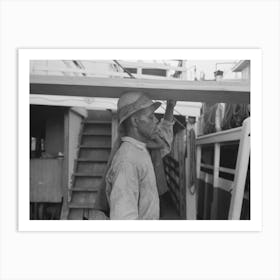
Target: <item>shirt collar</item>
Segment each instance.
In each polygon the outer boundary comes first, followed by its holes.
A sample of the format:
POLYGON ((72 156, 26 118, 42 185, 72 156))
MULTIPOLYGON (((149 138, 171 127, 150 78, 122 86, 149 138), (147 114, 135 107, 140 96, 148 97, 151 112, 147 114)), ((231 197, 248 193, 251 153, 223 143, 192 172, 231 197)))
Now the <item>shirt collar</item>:
POLYGON ((137 139, 130 137, 126 136, 121 138, 122 142, 128 142, 139 148, 143 150, 146 150, 146 144, 140 141, 136 140, 137 139))

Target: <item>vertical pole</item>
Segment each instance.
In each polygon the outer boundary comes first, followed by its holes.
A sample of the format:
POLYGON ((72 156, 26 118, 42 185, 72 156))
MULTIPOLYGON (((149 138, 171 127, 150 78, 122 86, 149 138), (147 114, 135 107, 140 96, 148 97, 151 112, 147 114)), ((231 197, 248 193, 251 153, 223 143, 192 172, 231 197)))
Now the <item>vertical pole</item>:
POLYGON ((111 148, 113 149, 116 139, 117 141, 118 135, 118 120, 116 111, 112 111, 112 123, 111 130, 112 128, 111 133, 112 133, 111 148))
POLYGON ((190 135, 190 131, 192 128, 192 126, 188 124, 187 127, 188 128, 187 133, 187 138, 186 142, 187 156, 185 160, 186 162, 185 175, 186 173, 186 184, 185 182, 186 188, 186 214, 187 220, 196 220, 197 214, 197 205, 196 201, 197 199, 196 186, 196 182, 194 182, 194 185, 191 185, 191 176, 192 176, 191 172, 196 171, 196 166, 190 166, 194 163, 192 162, 191 161, 191 147, 190 140, 191 142, 190 135))
MULTIPOLYGON (((197 146, 196 159, 196 172, 197 184, 199 184, 199 180, 201 179, 201 159, 202 149, 200 145, 197 146)), ((199 198, 199 194, 198 192, 196 197, 197 199, 199 198)), ((196 201, 196 206, 198 206, 198 201, 196 201)), ((199 189, 198 190, 199 192, 199 189)))
POLYGON ((213 179, 213 196, 214 196, 212 205, 211 210, 211 219, 217 219, 218 201, 218 192, 217 190, 219 178, 220 157, 220 143, 215 143, 214 146, 214 160, 213 179))
POLYGON ((68 186, 68 181, 69 157, 69 130, 70 132, 69 123, 69 111, 66 111, 64 115, 64 158, 62 166, 63 166, 62 171, 63 169, 62 176, 62 186, 63 202, 60 220, 66 220, 68 215, 69 208, 68 207, 68 203, 70 200, 70 194, 68 186))
POLYGON ((246 179, 249 160, 250 152, 250 118, 247 118, 243 123, 242 133, 239 145, 237 160, 236 166, 236 170, 233 185, 233 189, 230 207, 228 219, 236 220, 240 219, 242 207, 244 192, 246 179))

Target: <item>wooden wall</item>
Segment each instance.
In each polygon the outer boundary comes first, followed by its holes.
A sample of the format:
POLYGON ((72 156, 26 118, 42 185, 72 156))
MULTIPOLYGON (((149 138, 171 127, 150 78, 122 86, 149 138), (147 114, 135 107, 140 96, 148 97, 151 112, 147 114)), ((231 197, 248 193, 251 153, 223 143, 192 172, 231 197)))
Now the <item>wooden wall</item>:
POLYGON ((47 117, 46 122, 46 130, 45 149, 46 153, 51 155, 53 156, 57 156, 59 152, 64 153, 64 113, 65 112, 57 110, 56 114, 51 114, 47 117))
POLYGON ((68 133, 68 135, 66 135, 66 141, 68 141, 68 148, 67 146, 68 154, 68 172, 67 187, 69 188, 71 185, 71 177, 74 170, 74 166, 75 160, 77 157, 78 148, 79 142, 79 136, 81 131, 81 127, 84 116, 84 114, 81 114, 79 111, 72 109, 69 110, 68 121, 69 129, 67 129, 68 133))
POLYGON ((44 158, 46 159, 30 159, 30 202, 61 202, 62 198, 62 177, 63 159, 58 159, 48 158, 50 159, 44 158))

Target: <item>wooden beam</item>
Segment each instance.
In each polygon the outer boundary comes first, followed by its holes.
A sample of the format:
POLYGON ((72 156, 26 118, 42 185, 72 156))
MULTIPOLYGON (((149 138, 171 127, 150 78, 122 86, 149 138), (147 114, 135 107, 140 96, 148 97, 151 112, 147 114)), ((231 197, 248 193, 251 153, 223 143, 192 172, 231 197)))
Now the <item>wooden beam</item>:
POLYGON ((211 81, 195 81, 173 80, 140 79, 118 78, 106 78, 84 77, 34 75, 30 75, 30 94, 56 95, 94 97, 118 98, 124 91, 143 91, 148 92, 153 99, 161 100, 172 99, 182 101, 207 102, 244 103, 250 103, 250 85, 248 81, 226 81, 221 82, 211 81))
POLYGON ((236 128, 230 129, 218 132, 205 135, 197 137, 196 141, 196 145, 215 144, 215 143, 228 142, 236 141, 240 140, 241 136, 242 136, 241 131, 242 133, 242 127, 238 127, 236 128))

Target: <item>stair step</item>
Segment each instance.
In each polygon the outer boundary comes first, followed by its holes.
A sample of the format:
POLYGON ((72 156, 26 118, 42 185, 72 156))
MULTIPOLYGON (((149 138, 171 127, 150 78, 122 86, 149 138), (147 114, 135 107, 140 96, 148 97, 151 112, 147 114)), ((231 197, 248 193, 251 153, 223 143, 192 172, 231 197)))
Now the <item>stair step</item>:
POLYGON ((85 162, 100 163, 107 163, 107 160, 103 159, 92 159, 82 158, 78 158, 77 161, 80 162, 85 162))
POLYGON ((86 110, 88 111, 88 115, 87 120, 106 120, 111 121, 112 119, 112 111, 108 110, 86 110))
POLYGON ((109 121, 103 120, 105 121, 99 120, 89 120, 87 119, 82 122, 85 124, 98 124, 107 125, 111 125, 111 121, 109 121))
POLYGON ((77 187, 75 188, 71 188, 70 191, 75 192, 97 192, 98 190, 98 188, 91 188, 87 187, 89 188, 81 187, 77 187))
POLYGON ((103 134, 110 135, 112 134, 112 128, 111 123, 90 122, 88 123, 84 123, 83 133, 103 134))
POLYGON ((71 208, 83 208, 90 209, 94 209, 94 204, 92 203, 74 203, 72 202, 68 204, 68 207, 71 208))
POLYGON ((101 173, 97 174, 85 173, 73 173, 74 176, 79 177, 91 177, 96 178, 101 177, 104 175, 101 173))
POLYGON ((97 177, 93 177, 77 176, 74 180, 74 187, 72 188, 91 188, 95 186, 99 187, 101 185, 102 181, 102 176, 97 177))
POLYGON ((82 149, 111 149, 111 144, 110 146, 105 144, 96 144, 92 145, 79 145, 78 147, 82 149))
POLYGON ((76 171, 74 172, 79 173, 96 174, 102 174, 105 172, 107 164, 106 162, 82 162, 78 161, 76 165, 76 171))
POLYGON ((83 132, 82 135, 85 136, 107 136, 105 137, 111 136, 111 131, 102 131, 104 132, 100 131, 102 132, 98 131, 93 132, 95 131, 91 132, 83 132))

